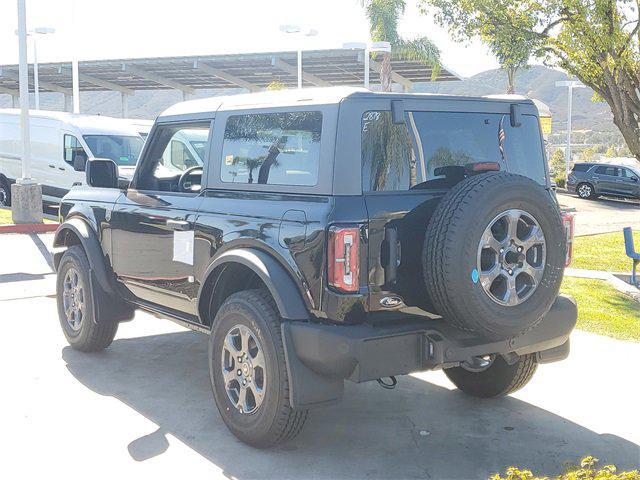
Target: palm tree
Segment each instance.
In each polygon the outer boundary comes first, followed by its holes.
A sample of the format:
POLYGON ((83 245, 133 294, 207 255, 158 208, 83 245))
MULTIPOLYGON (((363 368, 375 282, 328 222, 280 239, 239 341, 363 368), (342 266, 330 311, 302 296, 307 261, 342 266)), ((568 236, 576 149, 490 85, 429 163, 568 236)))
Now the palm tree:
POLYGON ((376 41, 389 41, 392 48, 392 53, 382 53, 380 80, 383 91, 391 91, 392 81, 392 72, 391 57, 412 61, 416 61, 432 68, 432 80, 438 77, 440 66, 439 50, 431 40, 426 37, 409 40, 402 39, 398 32, 398 21, 405 10, 406 4, 405 0, 360 0, 370 24, 371 40, 376 41))

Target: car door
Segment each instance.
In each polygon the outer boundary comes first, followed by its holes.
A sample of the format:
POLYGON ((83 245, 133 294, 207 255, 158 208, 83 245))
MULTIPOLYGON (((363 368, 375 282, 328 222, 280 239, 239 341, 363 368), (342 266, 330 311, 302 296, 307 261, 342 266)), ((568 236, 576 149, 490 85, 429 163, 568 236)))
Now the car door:
POLYGON ((76 184, 80 184, 84 183, 85 176, 84 171, 76 171, 74 167, 74 160, 78 157, 87 158, 87 152, 80 140, 74 133, 63 130, 59 139, 62 146, 62 150, 57 150, 56 153, 40 163, 41 168, 42 186, 43 195, 49 197, 56 199, 60 199, 76 184))
POLYGON ((634 197, 640 196, 640 180, 637 174, 631 170, 627 168, 621 168, 620 188, 622 192, 625 196, 634 197))
POLYGON ((130 186, 118 199, 111 217, 113 265, 116 276, 138 300, 144 303, 156 305, 159 309, 173 311, 195 317, 197 289, 194 282, 194 225, 198 209, 202 201, 201 188, 206 162, 199 161, 199 165, 184 170, 167 161, 166 151, 172 147, 172 140, 178 135, 188 137, 190 132, 207 135, 212 121, 169 123, 156 125, 146 144, 130 186))
POLYGON ((618 182, 620 173, 619 168, 611 166, 600 166, 595 169, 595 174, 598 193, 618 195, 619 193, 620 186, 618 182))

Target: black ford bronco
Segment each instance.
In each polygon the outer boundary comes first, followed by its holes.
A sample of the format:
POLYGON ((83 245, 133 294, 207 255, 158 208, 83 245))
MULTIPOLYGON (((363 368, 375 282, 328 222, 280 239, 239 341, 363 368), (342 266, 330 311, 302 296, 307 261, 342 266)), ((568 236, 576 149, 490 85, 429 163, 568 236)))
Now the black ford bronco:
POLYGON ((562 216, 549 180, 536 106, 530 100, 376 93, 356 89, 328 88, 219 97, 178 103, 160 115, 152 128, 131 181, 122 185, 114 162, 98 158, 87 163, 88 187, 73 189, 63 200, 59 211, 63 221, 56 234, 57 303, 62 330, 71 346, 82 351, 101 351, 113 341, 119 322, 131 319, 138 308, 171 319, 188 328, 210 334, 209 367, 214 399, 224 422, 238 439, 263 448, 294 437, 302 428, 309 409, 340 400, 345 381, 395 383, 395 375, 440 368, 460 390, 479 397, 497 397, 511 393, 529 382, 538 364, 565 359, 578 313, 574 301, 557 293, 571 252, 572 219, 562 216))

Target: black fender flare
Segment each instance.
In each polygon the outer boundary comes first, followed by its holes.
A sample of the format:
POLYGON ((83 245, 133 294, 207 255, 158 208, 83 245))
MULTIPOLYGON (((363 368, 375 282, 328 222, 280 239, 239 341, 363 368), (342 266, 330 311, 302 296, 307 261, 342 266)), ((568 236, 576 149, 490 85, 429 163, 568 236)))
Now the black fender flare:
POLYGON ((198 303, 202 301, 201 295, 204 287, 211 275, 221 266, 227 263, 239 263, 251 269, 264 283, 274 299, 281 317, 290 320, 309 320, 309 310, 300 292, 291 276, 279 262, 266 252, 253 248, 233 248, 217 256, 208 268, 201 283, 198 295, 198 303))
MULTIPOLYGON (((113 278, 109 268, 107 267, 105 257, 97 234, 87 222, 79 218, 75 217, 67 220, 59 226, 55 234, 53 246, 57 248, 66 246, 64 239, 69 232, 73 233, 79 240, 87 256, 92 271, 99 285, 104 292, 108 294, 112 294, 116 293, 113 283, 113 278)), ((54 265, 57 271, 60 260, 62 256, 62 252, 57 252, 54 256, 54 265)))

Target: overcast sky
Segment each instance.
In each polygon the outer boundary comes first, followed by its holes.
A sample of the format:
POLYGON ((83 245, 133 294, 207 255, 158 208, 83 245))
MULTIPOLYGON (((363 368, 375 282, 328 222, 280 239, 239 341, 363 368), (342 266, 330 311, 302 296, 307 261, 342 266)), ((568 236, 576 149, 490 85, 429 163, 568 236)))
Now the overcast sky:
MULTIPOLYGON (((280 24, 302 24, 320 31, 318 37, 303 38, 303 49, 341 47, 343 43, 351 41, 367 41, 369 37, 368 24, 359 0, 224 0, 76 0, 75 23, 72 18, 72 0, 27 0, 27 28, 46 26, 56 28, 56 34, 40 37, 38 44, 39 62, 67 61, 72 57, 74 47, 79 60, 157 56, 170 56, 287 50, 297 48, 299 39, 279 32, 280 24)), ((440 48, 444 65, 465 77, 498 66, 486 48, 478 42, 467 45, 452 43, 446 31, 434 25, 430 18, 420 15, 413 1, 407 0, 407 11, 400 25, 401 34, 407 38, 428 35, 440 48)), ((13 64, 18 62, 17 36, 13 33, 17 27, 17 0, 0 0, 0 64, 13 64)))

